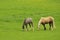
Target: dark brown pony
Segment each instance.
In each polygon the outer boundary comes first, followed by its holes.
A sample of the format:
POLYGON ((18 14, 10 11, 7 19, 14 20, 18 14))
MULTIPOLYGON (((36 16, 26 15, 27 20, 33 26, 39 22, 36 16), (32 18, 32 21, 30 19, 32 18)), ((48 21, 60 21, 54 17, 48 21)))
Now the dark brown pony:
POLYGON ((46 17, 41 17, 41 18, 38 23, 38 31, 40 28, 40 24, 42 24, 44 28, 45 31, 46 29, 45 24, 49 24, 50 28, 49 26, 49 30, 53 30, 54 27, 55 29, 54 18, 50 16, 46 17))
POLYGON ((27 18, 25 19, 24 20, 22 28, 24 31, 25 27, 27 32, 28 28, 27 26, 29 25, 31 29, 32 28, 34 31, 33 24, 32 18, 27 18))

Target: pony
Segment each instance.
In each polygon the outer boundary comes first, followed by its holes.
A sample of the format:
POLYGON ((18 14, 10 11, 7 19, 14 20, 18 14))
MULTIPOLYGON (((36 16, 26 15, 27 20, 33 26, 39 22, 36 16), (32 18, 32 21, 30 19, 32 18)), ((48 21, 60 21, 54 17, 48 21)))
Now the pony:
POLYGON ((38 23, 38 31, 40 28, 41 23, 42 24, 44 28, 45 31, 46 29, 45 24, 49 24, 50 28, 49 26, 49 30, 53 30, 53 28, 57 28, 55 26, 54 18, 51 16, 47 16, 49 17, 41 17, 41 18, 38 23))
POLYGON ((33 28, 33 32, 34 30, 32 18, 25 18, 23 24, 22 28, 24 31, 25 27, 27 32, 28 30, 27 24, 28 25, 29 25, 32 30, 33 28))

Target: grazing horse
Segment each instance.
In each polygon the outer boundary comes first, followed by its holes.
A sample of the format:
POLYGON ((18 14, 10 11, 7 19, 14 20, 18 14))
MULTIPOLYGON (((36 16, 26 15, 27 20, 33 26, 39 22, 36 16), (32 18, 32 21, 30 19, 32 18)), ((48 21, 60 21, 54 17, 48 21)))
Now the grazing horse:
POLYGON ((45 31, 46 29, 45 24, 49 24, 50 28, 49 26, 49 30, 53 30, 53 28, 55 28, 54 18, 50 16, 46 17, 41 17, 41 18, 38 23, 38 31, 40 28, 41 23, 42 24, 44 28, 45 31))
POLYGON ((31 29, 33 29, 34 32, 33 23, 32 18, 25 18, 23 24, 22 28, 24 31, 25 27, 27 32, 28 28, 27 25, 29 25, 31 29))

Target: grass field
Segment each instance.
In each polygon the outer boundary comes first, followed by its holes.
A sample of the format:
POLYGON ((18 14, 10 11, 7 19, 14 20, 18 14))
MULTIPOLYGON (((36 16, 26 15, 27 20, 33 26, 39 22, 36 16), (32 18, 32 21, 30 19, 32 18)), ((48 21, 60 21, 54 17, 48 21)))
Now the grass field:
POLYGON ((0 0, 0 40, 60 40, 60 26, 59 28, 60 24, 60 0, 0 0), (54 31, 50 31, 48 25, 45 26, 47 26, 47 30, 45 31, 44 32, 43 28, 41 24, 41 30, 39 31, 37 31, 37 26, 39 19, 43 16, 53 16, 55 19, 56 30, 55 28, 54 31), (34 27, 35 31, 34 32, 30 31, 26 31, 28 32, 25 31, 23 31, 21 30, 22 26, 22 25, 24 18, 28 18, 26 17, 32 17, 34 23, 34 27))

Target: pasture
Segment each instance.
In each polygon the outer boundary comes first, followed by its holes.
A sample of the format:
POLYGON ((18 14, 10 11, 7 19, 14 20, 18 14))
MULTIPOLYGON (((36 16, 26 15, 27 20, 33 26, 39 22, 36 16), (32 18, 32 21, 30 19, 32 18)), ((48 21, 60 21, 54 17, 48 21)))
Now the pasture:
POLYGON ((60 40, 60 0, 0 0, 0 40, 60 40), (39 20, 42 16, 51 16, 55 18, 55 21, 56 29, 55 29, 52 31, 49 30, 49 26, 47 25, 46 24, 47 30, 45 31, 43 30, 43 26, 41 24, 41 28, 40 31, 37 31, 38 22, 39 20), (36 31, 32 32, 34 31, 29 31, 25 32, 27 31, 22 31, 22 26, 24 18, 28 18, 26 17, 31 17, 33 19, 34 25, 34 30, 36 31))

